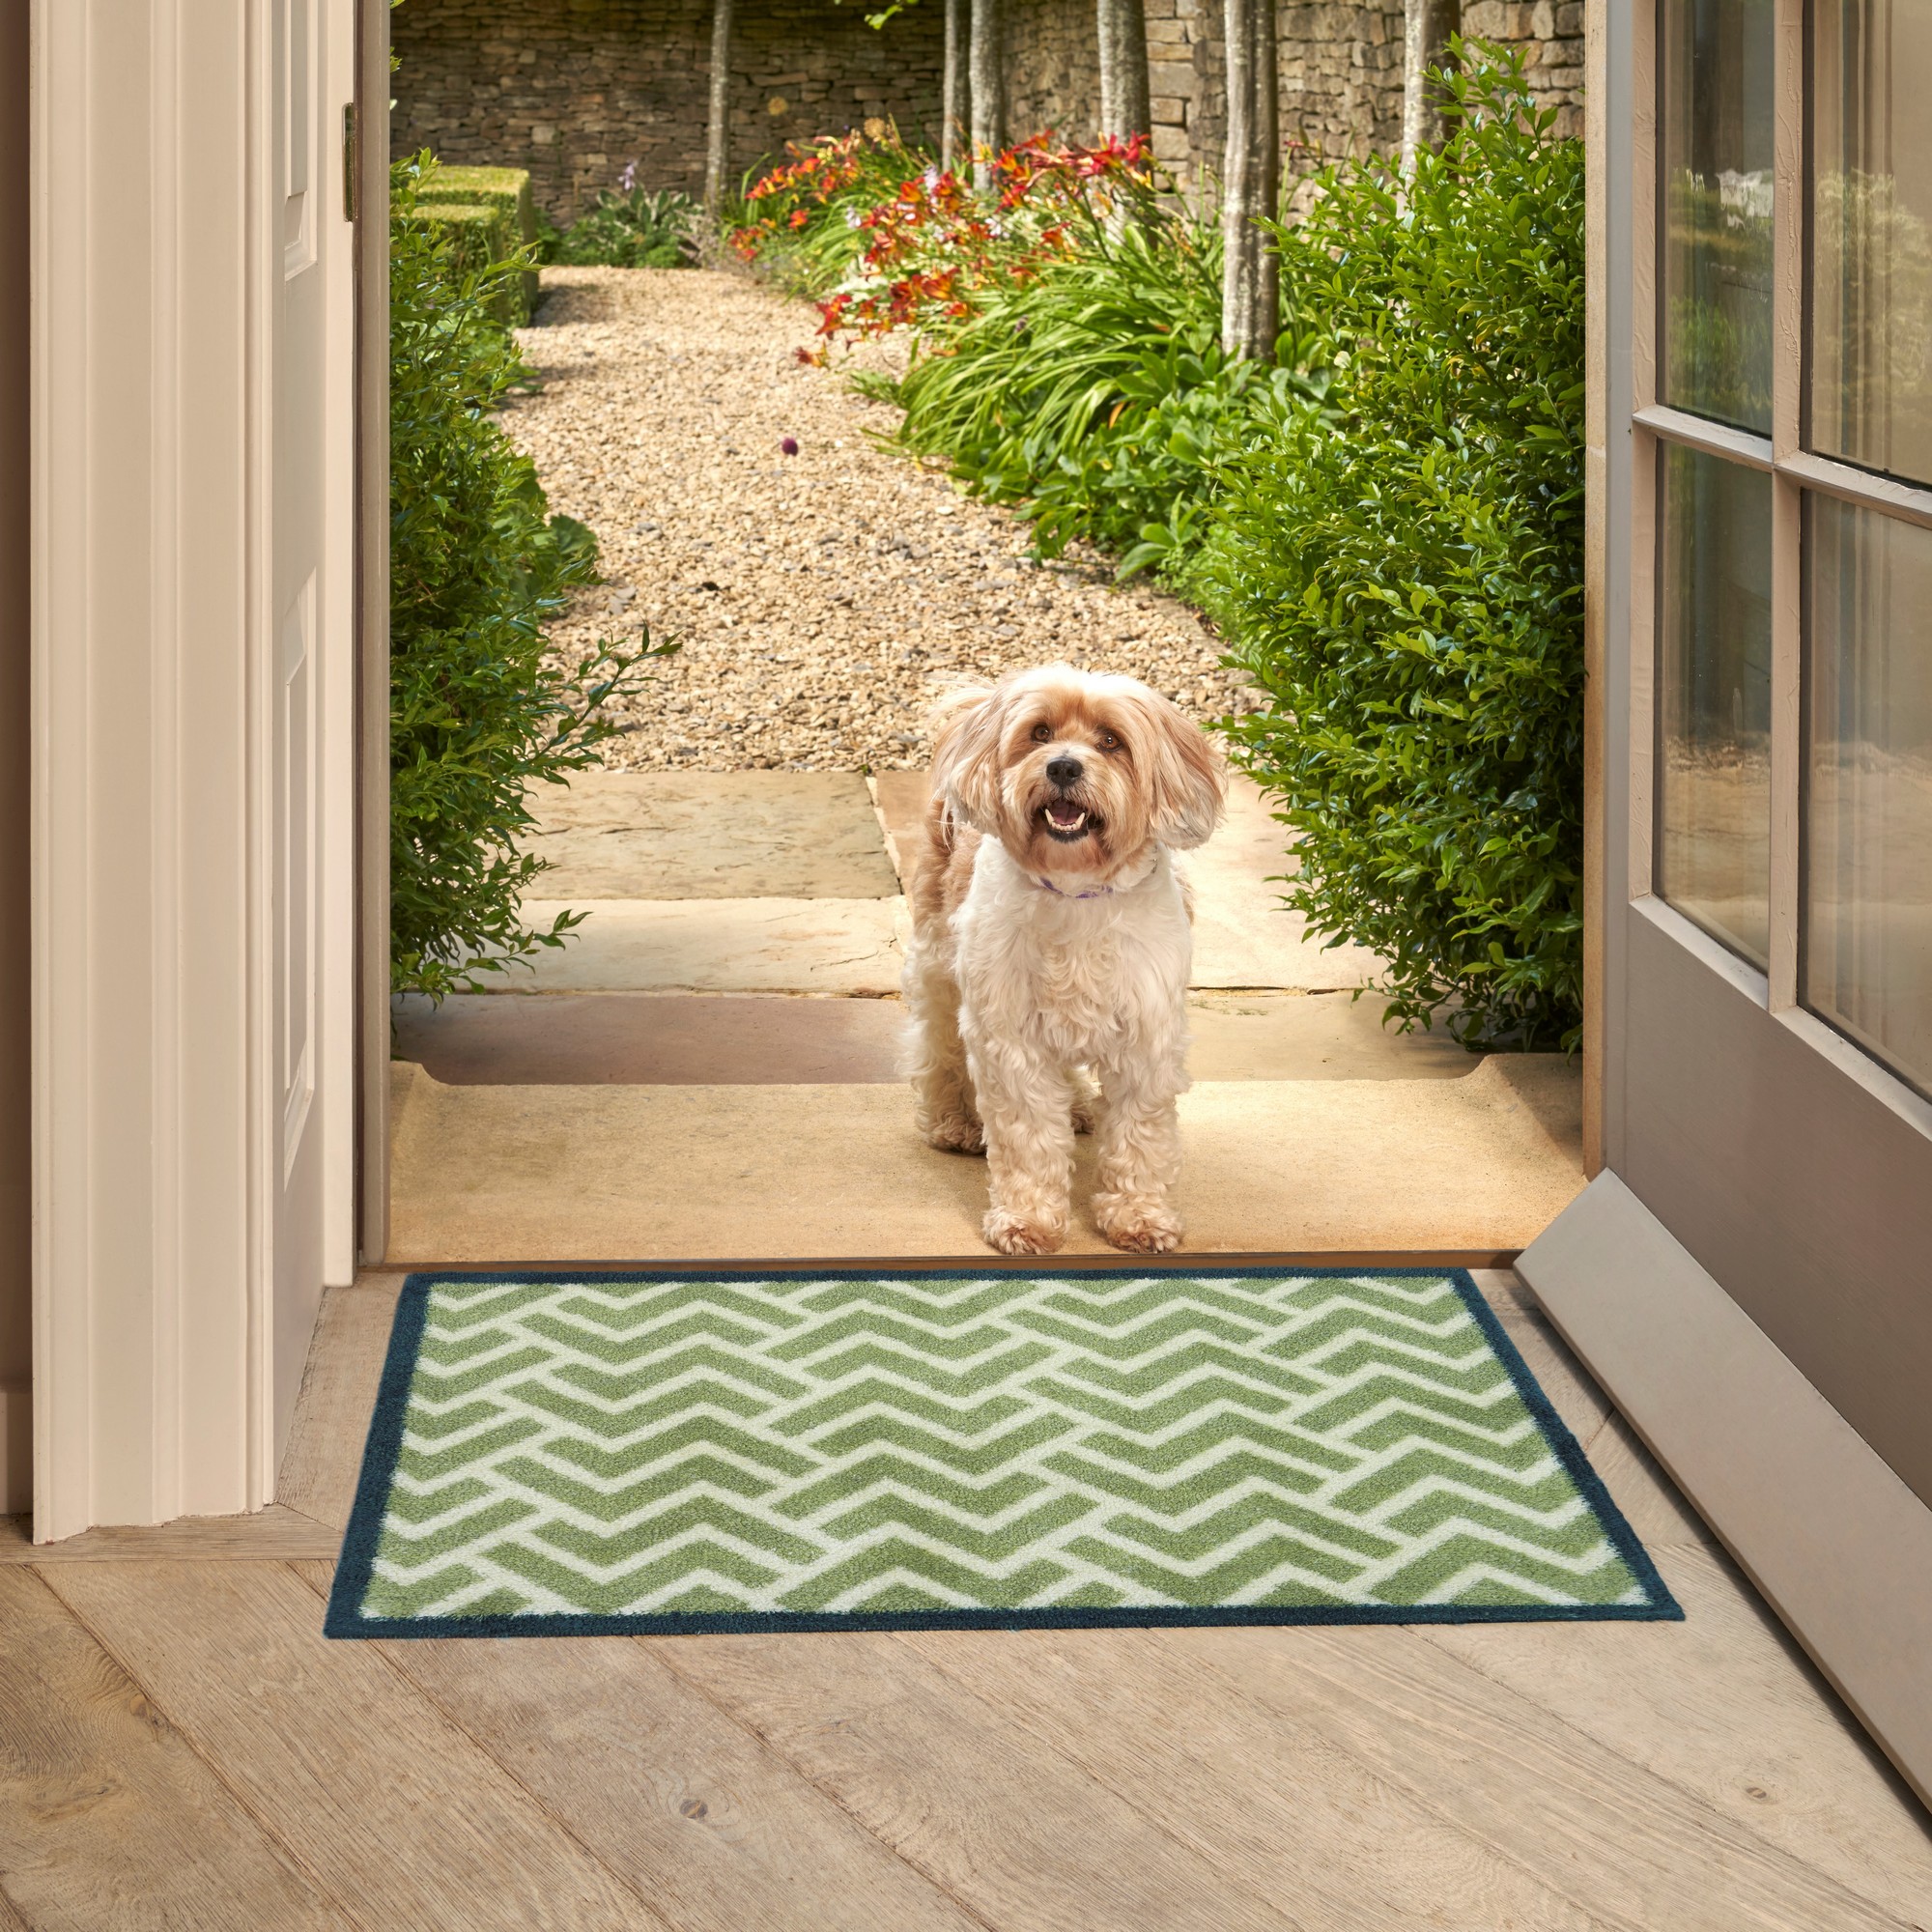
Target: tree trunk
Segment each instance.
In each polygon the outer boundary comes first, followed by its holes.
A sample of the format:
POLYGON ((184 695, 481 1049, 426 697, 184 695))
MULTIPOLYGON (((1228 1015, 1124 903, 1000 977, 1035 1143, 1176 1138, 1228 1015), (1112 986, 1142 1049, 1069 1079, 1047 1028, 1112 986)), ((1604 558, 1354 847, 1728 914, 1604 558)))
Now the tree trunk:
POLYGON ((1272 240, 1257 223, 1278 216, 1279 153, 1274 0, 1225 0, 1224 15, 1227 60, 1227 128, 1222 189, 1222 216, 1224 242, 1223 345, 1229 355, 1271 359, 1279 327, 1279 265, 1272 240))
POLYGON ((990 188, 994 178, 991 160, 1007 145, 1004 64, 1004 23, 1001 0, 971 0, 970 71, 970 130, 974 156, 974 185, 982 194, 990 188))
POLYGON ((721 206, 729 160, 729 106, 734 0, 714 0, 710 59, 709 99, 703 205, 706 213, 715 218, 721 206))
POLYGON ((1101 134, 1125 138, 1134 134, 1149 135, 1151 130, 1149 57, 1144 0, 1100 0, 1103 117, 1101 134))
POLYGON ((1099 95, 1097 137, 1103 141, 1118 129, 1119 116, 1116 89, 1118 55, 1116 43, 1121 0, 1097 0, 1096 15, 1099 95))
POLYGON ((1439 150, 1448 133, 1441 89, 1428 81, 1429 71, 1446 64, 1450 38, 1460 31, 1461 0, 1405 0, 1404 99, 1400 165, 1403 176, 1412 174, 1419 149, 1439 150))
POLYGON ((945 43, 941 124, 941 165, 949 171, 956 165, 962 146, 966 144, 970 119, 968 59, 971 0, 945 0, 945 43))
MULTIPOLYGON (((1280 143, 1279 132, 1277 21, 1275 0, 1262 0, 1252 8, 1254 113, 1256 217, 1272 222, 1280 217, 1280 143)), ((1274 237, 1253 227, 1254 287, 1249 355, 1272 362, 1280 327, 1279 258, 1274 237)))

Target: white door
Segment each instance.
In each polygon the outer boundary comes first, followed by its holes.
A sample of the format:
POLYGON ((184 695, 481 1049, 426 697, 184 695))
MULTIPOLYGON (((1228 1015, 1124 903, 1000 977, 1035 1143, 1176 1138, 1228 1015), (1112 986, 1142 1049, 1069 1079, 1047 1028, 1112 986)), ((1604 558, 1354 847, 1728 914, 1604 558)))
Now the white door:
POLYGON ((345 998, 353 950, 352 803, 349 721, 353 650, 352 528, 353 474, 353 226, 346 220, 341 112, 353 86, 353 8, 349 0, 270 0, 272 67, 271 211, 281 262, 268 346, 272 364, 270 441, 272 627, 265 690, 267 927, 270 1178, 274 1194, 272 1237, 274 1420, 277 1452, 287 1428, 323 1284, 351 1277, 353 1068, 345 998))

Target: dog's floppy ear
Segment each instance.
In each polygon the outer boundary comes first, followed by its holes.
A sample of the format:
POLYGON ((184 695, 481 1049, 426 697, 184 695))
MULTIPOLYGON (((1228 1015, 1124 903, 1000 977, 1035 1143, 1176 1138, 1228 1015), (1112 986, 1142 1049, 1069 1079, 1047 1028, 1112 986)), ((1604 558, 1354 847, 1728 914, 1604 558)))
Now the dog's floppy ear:
POLYGON ((943 799, 952 817, 980 831, 997 836, 1001 805, 998 752, 1005 712, 1004 695, 999 687, 966 686, 949 694, 935 708, 932 719, 935 751, 930 781, 933 795, 943 799))
POLYGON ((1145 773, 1151 800, 1153 838, 1174 849, 1199 846, 1210 837, 1222 816, 1227 787, 1226 762, 1219 746, 1171 700, 1150 690, 1137 703, 1144 721, 1138 735, 1144 748, 1145 773))

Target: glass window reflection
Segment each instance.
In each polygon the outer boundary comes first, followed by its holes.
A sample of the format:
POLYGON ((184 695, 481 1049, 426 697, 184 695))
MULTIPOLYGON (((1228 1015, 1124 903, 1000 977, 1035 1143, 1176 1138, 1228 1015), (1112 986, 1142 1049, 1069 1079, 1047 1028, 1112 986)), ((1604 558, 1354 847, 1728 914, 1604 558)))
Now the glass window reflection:
POLYGON ((1804 995, 1805 1003, 1925 1092, 1932 1092, 1932 531, 1828 498, 1812 497, 1806 503, 1808 682, 1804 858, 1804 995))
POLYGON ((1662 897, 1763 969, 1769 954, 1771 554, 1771 477, 1680 445, 1664 448, 1661 572, 1656 885, 1662 897))
POLYGON ((1771 424, 1774 93, 1773 89, 1774 0, 1665 0, 1662 10, 1662 344, 1659 380, 1664 403, 1767 435, 1771 424))
POLYGON ((1932 5, 1925 0, 1817 0, 1812 11, 1812 91, 1810 195, 1810 445, 1821 452, 1911 479, 1932 483, 1932 113, 1910 105, 1910 91, 1932 74, 1932 5))

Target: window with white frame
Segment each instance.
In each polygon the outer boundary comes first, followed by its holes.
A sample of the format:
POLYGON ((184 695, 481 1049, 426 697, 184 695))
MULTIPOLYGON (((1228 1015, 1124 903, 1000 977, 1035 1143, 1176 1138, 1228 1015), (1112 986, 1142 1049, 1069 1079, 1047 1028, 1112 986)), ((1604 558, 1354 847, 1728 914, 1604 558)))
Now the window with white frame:
POLYGON ((1657 0, 1653 47, 1655 316, 1640 317, 1636 426, 1654 460, 1639 469, 1655 537, 1647 877, 1636 880, 1759 973, 1771 1008, 1804 1007, 1922 1093, 1932 1094, 1932 0, 1657 0))

